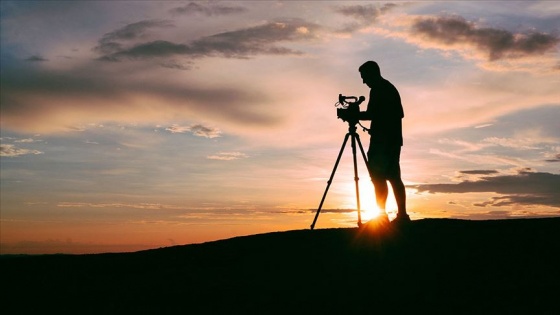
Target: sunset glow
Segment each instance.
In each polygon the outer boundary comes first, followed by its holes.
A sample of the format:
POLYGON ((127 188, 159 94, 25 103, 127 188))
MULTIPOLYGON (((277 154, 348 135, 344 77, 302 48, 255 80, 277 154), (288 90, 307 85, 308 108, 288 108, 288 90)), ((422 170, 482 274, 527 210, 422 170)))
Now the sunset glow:
MULTIPOLYGON (((404 108, 401 172, 407 191, 407 209, 412 219, 435 218, 493 219, 560 216, 560 154, 560 1, 475 2, 461 1, 194 1, 1 1, 1 78, 0 254, 114 252, 202 242, 250 234, 309 228, 349 126, 335 116, 337 95, 370 95, 357 70, 365 60, 379 62, 382 75, 398 87, 404 108)), ((315 228, 356 227, 356 200, 350 147, 346 149, 315 228)), ((372 184, 360 160, 360 196, 364 222, 377 214, 372 184)), ((391 192, 386 206, 391 220, 396 215, 396 205, 391 192)), ((359 128, 358 132, 367 151, 370 136, 359 128)))

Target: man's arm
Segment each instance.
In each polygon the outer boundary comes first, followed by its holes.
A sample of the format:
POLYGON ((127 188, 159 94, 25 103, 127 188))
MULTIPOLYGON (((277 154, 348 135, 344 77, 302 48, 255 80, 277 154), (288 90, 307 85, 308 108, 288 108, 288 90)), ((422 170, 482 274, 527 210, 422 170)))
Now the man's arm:
POLYGON ((372 120, 373 118, 373 117, 372 113, 366 110, 367 111, 361 111, 358 116, 358 119, 361 120, 372 120))
POLYGON ((360 120, 372 120, 373 118, 373 106, 372 101, 373 99, 372 94, 373 96, 373 92, 370 88, 369 98, 366 109, 366 111, 360 111, 358 118, 360 120))

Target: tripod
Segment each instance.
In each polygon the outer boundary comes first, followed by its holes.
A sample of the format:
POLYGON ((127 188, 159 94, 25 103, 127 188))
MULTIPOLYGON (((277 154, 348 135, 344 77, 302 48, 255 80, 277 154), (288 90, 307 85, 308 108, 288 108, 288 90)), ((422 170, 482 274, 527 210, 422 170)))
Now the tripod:
POLYGON ((349 120, 348 122, 349 128, 348 132, 345 136, 344 140, 328 182, 319 206, 312 224, 311 225, 311 230, 313 230, 323 205, 325 199, 340 161, 342 155, 349 138, 351 138, 351 145, 353 157, 353 163, 354 175, 355 187, 357 203, 358 227, 362 227, 361 216, 360 198, 359 191, 359 180, 357 167, 356 146, 356 142, 359 145, 360 151, 365 163, 368 170, 368 174, 372 174, 369 171, 369 166, 367 162, 367 158, 365 153, 359 136, 356 132, 357 129, 356 124, 359 122, 356 120, 349 120))

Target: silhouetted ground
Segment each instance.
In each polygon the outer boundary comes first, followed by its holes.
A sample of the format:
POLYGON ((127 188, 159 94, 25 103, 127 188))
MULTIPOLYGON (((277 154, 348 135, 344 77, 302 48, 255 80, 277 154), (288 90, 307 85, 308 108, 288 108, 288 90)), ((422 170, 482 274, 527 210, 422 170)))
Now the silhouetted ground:
POLYGON ((472 221, 441 219, 414 220, 408 227, 365 229, 352 228, 305 230, 264 234, 193 245, 177 246, 132 253, 85 255, 59 255, 8 257, 0 259, 1 310, 3 314, 172 314, 469 314, 560 314, 560 218, 487 221, 472 221))

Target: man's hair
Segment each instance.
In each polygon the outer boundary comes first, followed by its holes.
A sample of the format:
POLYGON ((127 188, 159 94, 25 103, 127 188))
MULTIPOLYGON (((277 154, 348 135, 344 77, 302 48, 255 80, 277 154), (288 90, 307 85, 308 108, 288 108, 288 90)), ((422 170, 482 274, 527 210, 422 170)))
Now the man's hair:
POLYGON ((367 61, 359 67, 359 72, 368 76, 381 77, 381 74, 379 65, 374 61, 367 61))

